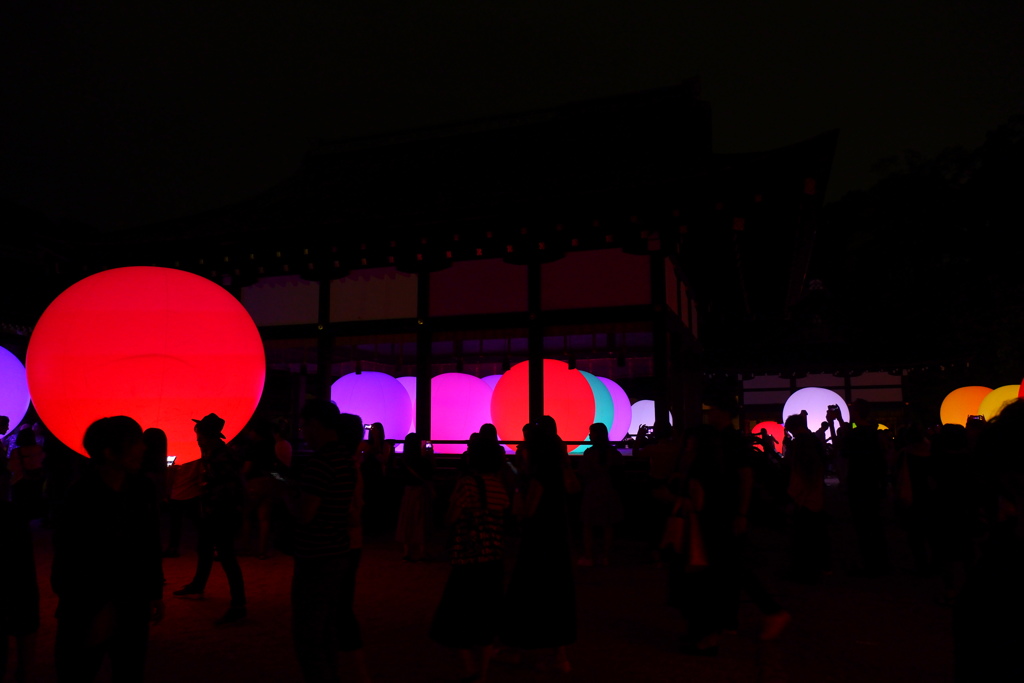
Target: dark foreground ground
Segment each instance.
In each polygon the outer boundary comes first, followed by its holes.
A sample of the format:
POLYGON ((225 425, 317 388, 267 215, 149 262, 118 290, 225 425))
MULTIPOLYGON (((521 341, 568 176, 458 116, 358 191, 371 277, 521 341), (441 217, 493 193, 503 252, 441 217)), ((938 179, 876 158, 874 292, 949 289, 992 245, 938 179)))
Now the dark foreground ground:
MULTIPOLYGON (((911 576, 903 534, 890 524, 890 539, 896 564, 904 569, 882 579, 854 578, 845 569, 853 560, 852 529, 840 501, 832 500, 832 531, 836 572, 817 587, 800 585, 784 580, 789 540, 785 529, 753 530, 762 574, 794 617, 779 641, 764 644, 756 639, 760 618, 750 603, 743 603, 739 634, 726 637, 718 658, 693 658, 676 652, 680 623, 675 613, 664 605, 665 571, 643 562, 641 544, 627 539, 620 541, 611 567, 578 568, 579 642, 570 648, 572 674, 540 673, 525 665, 493 664, 490 679, 496 683, 516 681, 679 681, 838 682, 869 681, 880 683, 944 682, 952 679, 950 611, 934 601, 940 587, 935 580, 911 576)), ((249 601, 249 618, 239 623, 214 628, 211 623, 227 609, 227 584, 216 564, 203 602, 167 598, 166 620, 152 629, 147 680, 162 683, 201 683, 217 681, 299 681, 298 669, 291 651, 288 596, 291 568, 288 556, 275 556, 267 560, 241 557, 249 601)), ((449 568, 443 562, 404 564, 399 546, 384 538, 367 542, 359 575, 357 603, 370 669, 376 681, 454 681, 459 676, 455 655, 429 641, 426 634, 449 568)), ((49 531, 35 528, 43 616, 38 648, 39 681, 53 681, 52 651, 56 600, 49 588, 49 531)), ((191 579, 195 558, 188 543, 183 557, 165 561, 168 594, 191 579)))

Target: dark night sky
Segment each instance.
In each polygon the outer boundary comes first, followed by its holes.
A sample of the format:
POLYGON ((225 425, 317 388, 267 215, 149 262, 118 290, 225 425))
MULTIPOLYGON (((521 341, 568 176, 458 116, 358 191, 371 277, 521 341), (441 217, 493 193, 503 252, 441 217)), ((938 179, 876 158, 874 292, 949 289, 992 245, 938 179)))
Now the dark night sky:
POLYGON ((911 148, 930 155, 949 145, 977 145, 989 130, 1024 108, 1024 4, 1018 0, 858 2, 694 2, 577 0, 527 3, 496 0, 346 3, 341 1, 159 2, 138 3, 8 3, 0 16, 3 48, 2 142, 3 196, 57 217, 107 226, 142 224, 238 202, 289 177, 312 142, 515 112, 676 83, 697 75, 713 111, 715 151, 754 151, 788 144, 836 127, 842 130, 830 198, 873 182, 873 163, 911 148))

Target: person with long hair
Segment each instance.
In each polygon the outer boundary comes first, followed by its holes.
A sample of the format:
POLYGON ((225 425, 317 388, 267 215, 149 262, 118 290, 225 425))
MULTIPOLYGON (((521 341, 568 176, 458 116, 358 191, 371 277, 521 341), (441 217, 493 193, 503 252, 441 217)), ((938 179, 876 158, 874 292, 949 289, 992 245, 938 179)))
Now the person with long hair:
POLYGON ((584 453, 579 473, 582 484, 582 498, 581 511, 584 551, 578 562, 579 566, 608 565, 611 553, 615 525, 623 521, 624 513, 621 498, 618 489, 621 470, 621 454, 609 441, 607 426, 601 422, 590 425, 589 437, 592 444, 584 453), (595 558, 594 537, 595 528, 603 530, 604 550, 603 556, 595 558))

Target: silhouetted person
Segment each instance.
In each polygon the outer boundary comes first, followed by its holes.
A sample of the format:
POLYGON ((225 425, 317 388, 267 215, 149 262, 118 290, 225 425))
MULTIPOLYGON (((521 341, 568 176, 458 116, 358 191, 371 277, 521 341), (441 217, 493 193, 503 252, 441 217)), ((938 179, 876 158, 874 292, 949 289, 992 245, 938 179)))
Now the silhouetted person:
POLYGON ((954 604, 953 632, 954 640, 954 680, 960 683, 979 681, 1018 682, 1024 679, 1024 660, 1020 655, 1020 644, 1024 639, 1024 582, 1020 581, 1024 573, 1024 448, 1021 444, 1021 435, 1024 431, 1024 402, 1018 400, 1006 407, 987 429, 980 430, 975 455, 980 464, 983 495, 979 500, 986 522, 977 560, 968 570, 967 579, 954 604))
POLYGON ((269 558, 271 518, 273 508, 280 493, 277 480, 273 475, 282 469, 275 452, 272 423, 263 419, 256 419, 250 422, 245 432, 247 442, 242 452, 244 460, 242 470, 246 491, 241 536, 241 543, 247 550, 251 550, 252 523, 255 518, 257 525, 257 541, 254 552, 260 560, 269 558))
POLYGON ((391 458, 391 444, 386 440, 383 424, 379 422, 372 424, 365 440, 359 448, 359 466, 364 487, 363 525, 367 533, 374 534, 382 532, 386 526, 387 502, 384 477, 386 468, 391 458))
POLYGON ((34 660, 36 636, 39 626, 39 594, 31 533, 27 518, 6 500, 0 500, 0 547, 3 551, 3 559, 0 563, 0 648, 0 681, 5 679, 8 661, 9 641, 13 639, 17 659, 14 671, 14 682, 22 683, 33 679, 34 660))
POLYGON ((668 480, 667 493, 672 515, 683 519, 683 529, 678 539, 670 539, 665 554, 668 560, 668 605, 679 610, 687 625, 680 649, 685 654, 700 656, 716 656, 722 634, 734 617, 729 611, 735 589, 732 584, 735 504, 735 480, 726 461, 720 436, 712 426, 703 425, 687 431, 685 436, 683 461, 686 465, 679 475, 668 480))
POLYGON ((285 424, 283 420, 279 420, 272 423, 272 431, 275 444, 275 454, 282 468, 282 473, 286 474, 290 471, 292 464, 293 449, 292 444, 286 439, 285 424))
POLYGON ((162 503, 165 499, 167 494, 167 466, 168 444, 166 433, 158 428, 148 428, 143 433, 143 440, 145 448, 141 473, 153 482, 157 496, 158 502, 162 503))
POLYGON ((581 566, 591 566, 595 563, 607 566, 610 558, 615 528, 624 518, 624 509, 619 491, 622 466, 620 453, 609 441, 607 427, 602 422, 590 425, 589 436, 592 445, 584 451, 578 473, 582 484, 582 499, 580 512, 583 526, 583 537, 584 553, 577 563, 581 566), (595 528, 600 529, 604 540, 603 556, 597 558, 593 541, 595 528))
POLYGON ((430 629, 430 637, 438 643, 458 650, 463 664, 464 680, 484 679, 498 630, 504 573, 503 552, 503 533, 504 513, 510 502, 499 473, 506 468, 504 450, 482 430, 480 437, 469 449, 467 472, 457 480, 451 497, 446 521, 453 526, 452 568, 430 629))
POLYGON ((670 492, 670 478, 678 479, 685 474, 688 463, 682 461, 683 445, 680 440, 680 434, 670 425, 660 422, 655 425, 657 441, 638 451, 634 449, 634 456, 648 460, 648 478, 647 483, 650 494, 646 500, 645 529, 646 539, 653 563, 659 563, 664 559, 660 546, 667 519, 674 504, 674 497, 670 492))
POLYGON ((861 572, 867 576, 877 576, 889 573, 891 569, 882 516, 882 510, 887 494, 887 440, 871 416, 870 403, 859 398, 851 406, 851 419, 857 426, 842 425, 839 436, 841 453, 847 463, 847 490, 853 523, 857 537, 862 564, 861 572))
POLYGON ((45 471, 43 467, 45 456, 43 449, 37 442, 33 429, 23 428, 17 435, 14 448, 9 453, 7 465, 11 474, 10 485, 12 502, 31 518, 36 518, 42 515, 43 491, 45 480, 45 471))
POLYGON ((704 402, 709 408, 706 414, 707 423, 716 434, 730 481, 728 505, 729 514, 732 518, 729 542, 720 550, 721 564, 730 583, 728 601, 723 607, 726 611, 728 626, 734 628, 737 620, 740 593, 745 592, 764 617, 760 638, 768 641, 778 637, 790 619, 790 615, 772 596, 753 568, 753 559, 748 534, 748 518, 753 488, 752 448, 748 440, 733 427, 732 422, 738 412, 736 401, 730 395, 715 395, 706 397, 704 402))
POLYGON ((163 557, 178 557, 180 553, 180 545, 183 522, 186 518, 193 524, 198 524, 202 487, 203 467, 201 459, 182 464, 176 463, 169 468, 168 477, 170 481, 168 506, 169 516, 169 530, 167 547, 163 557))
POLYGON ((521 488, 522 540, 505 599, 505 616, 500 638, 503 645, 526 650, 553 650, 553 660, 538 660, 538 666, 568 672, 571 668, 565 648, 577 639, 576 596, 568 528, 567 505, 568 494, 579 486, 569 462, 566 445, 558 435, 555 420, 549 416, 543 416, 528 434, 528 476, 521 488))
POLYGON ((824 508, 826 455, 822 443, 806 424, 807 412, 803 411, 799 414, 786 417, 785 428, 790 436, 785 454, 790 470, 788 494, 794 504, 793 523, 792 570, 795 580, 807 583, 816 583, 828 567, 828 531, 824 508))
POLYGON ((231 602, 227 612, 214 623, 218 625, 241 620, 247 613, 243 576, 235 554, 234 541, 240 527, 244 496, 240 462, 224 441, 224 420, 212 412, 196 422, 195 431, 200 449, 203 474, 198 527, 197 551, 198 557, 195 575, 187 585, 173 594, 179 597, 202 597, 211 571, 215 552, 229 583, 231 602))
POLYGON ((66 504, 55 524, 51 584, 58 598, 55 652, 57 680, 62 683, 80 683, 93 680, 108 655, 114 683, 142 681, 150 621, 159 621, 163 614, 159 514, 152 482, 140 475, 144 447, 141 427, 130 417, 118 416, 97 420, 86 431, 82 444, 92 460, 77 482, 69 489, 66 504))
POLYGON ((974 558, 974 538, 979 519, 977 499, 978 486, 976 460, 968 445, 966 430, 963 425, 947 424, 932 439, 933 472, 935 480, 934 524, 936 529, 936 568, 943 583, 943 592, 939 599, 942 604, 951 605, 964 581, 966 568, 974 558))
POLYGON ((2 437, 6 434, 10 426, 10 419, 6 416, 0 416, 0 501, 5 501, 9 500, 9 492, 10 478, 11 474, 8 468, 8 460, 7 462, 8 451, 6 443, 2 437))
POLYGON ((396 540, 403 545, 403 558, 407 561, 418 561, 426 558, 426 550, 432 526, 432 509, 434 494, 434 465, 430 454, 425 451, 417 434, 411 432, 405 440, 401 460, 402 466, 400 471, 404 485, 396 531, 396 540))
POLYGON ((306 683, 336 682, 342 678, 339 668, 339 653, 346 653, 357 680, 369 681, 358 622, 353 611, 356 576, 362 550, 352 547, 352 504, 358 481, 355 454, 362 439, 363 426, 359 416, 339 413, 335 403, 313 399, 306 403, 301 413, 303 438, 314 451, 305 464, 295 490, 289 491, 286 499, 297 521, 292 586, 292 624, 295 652, 306 683))

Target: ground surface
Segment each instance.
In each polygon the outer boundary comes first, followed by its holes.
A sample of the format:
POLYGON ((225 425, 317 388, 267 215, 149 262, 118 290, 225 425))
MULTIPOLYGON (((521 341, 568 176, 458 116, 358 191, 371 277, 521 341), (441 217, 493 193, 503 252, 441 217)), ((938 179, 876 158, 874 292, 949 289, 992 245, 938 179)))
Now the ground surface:
MULTIPOLYGON (((674 612, 664 606, 665 571, 643 562, 639 543, 621 540, 611 566, 577 570, 580 638, 570 650, 572 674, 540 673, 525 665, 494 664, 490 679, 496 683, 511 681, 729 681, 843 683, 857 681, 912 683, 951 681, 950 611, 936 604, 937 582, 902 571, 881 579, 853 578, 844 570, 853 559, 851 528, 840 501, 835 500, 832 526, 836 571, 820 586, 804 586, 784 580, 788 541, 785 529, 754 530, 760 570, 794 618, 779 641, 764 644, 756 639, 759 617, 751 604, 743 603, 739 634, 727 637, 717 658, 695 658, 676 653, 680 623, 674 612)), ((249 618, 222 628, 211 624, 227 608, 228 592, 223 573, 216 564, 203 602, 168 598, 166 619, 152 630, 147 680, 162 683, 204 683, 208 681, 299 681, 298 669, 291 651, 289 624, 290 557, 277 556, 262 561, 250 556, 241 559, 249 600, 249 618)), ((427 639, 427 629, 449 569, 444 562, 403 563, 399 547, 384 538, 367 543, 359 576, 357 603, 369 665, 376 681, 455 681, 459 673, 454 655, 427 639)), ((49 588, 49 531, 35 529, 43 621, 39 637, 39 681, 53 681, 52 650, 56 601, 49 588)), ((165 560, 168 592, 186 583, 194 569, 195 557, 188 545, 183 557, 165 560)), ((901 532, 891 525, 891 541, 898 566, 910 566, 901 532)))

